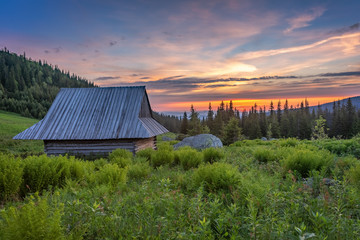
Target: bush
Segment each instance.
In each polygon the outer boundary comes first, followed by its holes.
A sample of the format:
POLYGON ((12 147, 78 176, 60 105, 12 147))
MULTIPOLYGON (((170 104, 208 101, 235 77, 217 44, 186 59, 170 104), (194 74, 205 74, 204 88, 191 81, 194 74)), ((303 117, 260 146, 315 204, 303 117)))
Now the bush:
POLYGON ((62 187, 65 183, 67 178, 71 178, 70 171, 71 164, 69 160, 65 157, 47 157, 45 154, 40 156, 32 156, 27 158, 23 161, 24 165, 23 178, 24 180, 22 189, 24 194, 27 192, 37 192, 46 189, 51 186, 55 187, 57 186, 62 187))
POLYGON ((150 167, 148 162, 146 161, 139 161, 129 166, 128 171, 128 175, 130 179, 143 179, 149 176, 151 172, 151 167, 150 167))
POLYGON ((282 139, 278 140, 279 145, 282 147, 294 147, 300 143, 300 141, 298 139, 294 138, 288 138, 286 139, 282 139))
POLYGON ((156 168, 163 165, 170 165, 174 160, 174 155, 172 151, 164 150, 157 150, 159 151, 155 151, 151 158, 151 163, 154 168, 156 168))
POLYGON ((117 164, 120 168, 124 168, 132 163, 132 159, 133 155, 130 151, 124 149, 120 149, 120 148, 115 150, 109 155, 109 159, 111 163, 113 163, 117 164))
POLYGON ((359 163, 355 165, 357 166, 355 166, 351 167, 348 172, 349 179, 351 183, 358 187, 360 190, 360 164, 359 163))
POLYGON ((206 190, 210 191, 229 190, 239 184, 240 180, 240 174, 238 170, 232 165, 225 163, 221 163, 217 162, 213 164, 208 164, 200 166, 194 173, 193 178, 194 185, 198 187, 203 184, 206 190))
POLYGON ((350 156, 346 156, 337 159, 334 170, 333 169, 333 174, 338 177, 342 178, 349 169, 355 166, 358 162, 358 160, 354 157, 350 156))
POLYGON ((102 184, 106 184, 112 187, 116 187, 119 185, 125 184, 127 179, 127 168, 121 168, 116 164, 107 164, 98 171, 95 173, 95 177, 92 179, 94 180, 96 184, 100 185, 102 184))
POLYGON ((21 165, 21 161, 15 158, 11 155, 6 155, 0 154, 0 201, 5 200, 7 200, 14 197, 19 193, 20 187, 23 181, 23 166, 21 165))
POLYGON ((136 153, 136 157, 143 157, 147 159, 148 161, 152 161, 151 160, 152 155, 155 153, 155 150, 151 148, 147 148, 142 150, 141 150, 136 153))
POLYGON ((11 207, 5 211, 2 212, 3 221, 1 222, 0 229, 2 233, 2 238, 12 240, 25 239, 65 239, 61 225, 61 217, 63 214, 63 205, 53 206, 54 207, 48 205, 48 200, 46 197, 42 198, 35 196, 35 198, 31 196, 28 203, 27 203, 20 208, 11 207))
POLYGON ((184 170, 188 170, 192 168, 195 168, 199 166, 203 160, 203 155, 199 152, 197 150, 193 149, 190 147, 183 147, 176 151, 175 150, 176 161, 178 161, 183 168, 184 170))
POLYGON ((171 142, 158 142, 157 145, 157 149, 160 150, 169 151, 173 151, 173 146, 169 143, 171 142))
POLYGON ((282 163, 286 171, 290 170, 298 172, 303 177, 308 177, 310 171, 315 170, 319 171, 330 166, 332 163, 333 156, 327 151, 322 151, 320 150, 316 151, 312 151, 308 149, 294 149, 293 153, 284 159, 282 163))
POLYGON ((257 161, 264 163, 275 161, 277 160, 277 157, 274 150, 269 149, 264 147, 258 147, 254 152, 254 156, 257 161))
POLYGON ((218 148, 207 148, 205 149, 204 149, 202 153, 203 153, 204 162, 207 163, 212 163, 217 162, 224 158, 225 156, 224 151, 222 149, 218 148))

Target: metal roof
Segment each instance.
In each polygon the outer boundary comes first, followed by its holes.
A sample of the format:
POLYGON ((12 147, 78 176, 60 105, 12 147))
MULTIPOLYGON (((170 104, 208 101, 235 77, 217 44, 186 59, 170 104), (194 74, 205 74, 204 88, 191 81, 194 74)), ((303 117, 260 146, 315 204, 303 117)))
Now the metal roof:
POLYGON ((141 117, 141 104, 145 102, 151 112, 150 106, 147 101, 143 101, 144 97, 148 100, 145 87, 120 87, 98 88, 62 88, 56 97, 46 116, 36 124, 24 131, 14 137, 14 139, 60 140, 83 140, 106 139, 135 138, 149 138, 169 131, 150 116, 141 117))

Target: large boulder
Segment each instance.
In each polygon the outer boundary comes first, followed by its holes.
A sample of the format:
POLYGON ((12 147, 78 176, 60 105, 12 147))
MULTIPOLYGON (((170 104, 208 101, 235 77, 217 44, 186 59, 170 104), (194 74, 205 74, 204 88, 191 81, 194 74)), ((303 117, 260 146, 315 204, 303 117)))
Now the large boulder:
POLYGON ((220 139, 217 137, 211 134, 200 134, 198 135, 184 138, 181 142, 180 142, 174 145, 175 150, 176 149, 185 146, 189 146, 193 148, 201 150, 202 149, 214 147, 223 147, 223 145, 220 139))

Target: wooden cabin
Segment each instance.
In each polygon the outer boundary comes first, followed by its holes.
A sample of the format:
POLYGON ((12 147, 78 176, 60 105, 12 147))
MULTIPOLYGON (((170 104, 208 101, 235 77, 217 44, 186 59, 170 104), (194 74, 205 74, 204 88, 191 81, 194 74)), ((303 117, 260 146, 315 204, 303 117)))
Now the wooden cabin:
POLYGON ((147 94, 144 86, 139 87, 119 87, 97 88, 62 88, 56 97, 46 116, 36 124, 15 136, 14 139, 23 139, 44 140, 44 150, 47 155, 71 154, 74 155, 89 155, 102 156, 107 155, 115 149, 120 148, 126 149, 134 153, 145 148, 156 148, 156 135, 168 132, 168 130, 156 121, 152 116, 152 112, 147 94))

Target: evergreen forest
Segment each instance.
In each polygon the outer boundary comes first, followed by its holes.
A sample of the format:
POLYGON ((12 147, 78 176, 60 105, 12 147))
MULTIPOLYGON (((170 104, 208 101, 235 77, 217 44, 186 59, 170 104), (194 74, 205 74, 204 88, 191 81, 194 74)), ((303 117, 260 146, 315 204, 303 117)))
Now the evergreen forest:
POLYGON ((59 69, 57 66, 53 66, 45 61, 34 61, 26 57, 26 54, 20 55, 12 53, 6 48, 0 50, 0 110, 4 110, 21 114, 22 116, 31 117, 39 119, 43 118, 50 107, 60 89, 64 87, 69 88, 96 87, 95 85, 87 80, 59 69))

